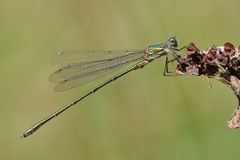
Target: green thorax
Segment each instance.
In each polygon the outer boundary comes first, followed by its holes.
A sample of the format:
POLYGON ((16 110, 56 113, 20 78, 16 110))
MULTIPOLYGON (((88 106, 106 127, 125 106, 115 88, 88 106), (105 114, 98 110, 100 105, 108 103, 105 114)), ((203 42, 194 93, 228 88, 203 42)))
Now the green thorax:
POLYGON ((149 49, 162 48, 166 47, 165 46, 165 43, 160 43, 156 44, 148 46, 149 49))
POLYGON ((166 50, 166 44, 164 43, 158 43, 160 44, 156 44, 148 46, 147 51, 148 49, 148 58, 150 59, 154 59, 160 57, 160 56, 165 54, 166 50))

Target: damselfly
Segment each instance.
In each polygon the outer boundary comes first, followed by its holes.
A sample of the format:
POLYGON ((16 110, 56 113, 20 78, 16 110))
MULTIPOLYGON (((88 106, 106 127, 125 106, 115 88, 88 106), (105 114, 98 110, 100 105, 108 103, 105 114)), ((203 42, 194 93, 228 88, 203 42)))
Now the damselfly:
POLYGON ((73 51, 59 52, 55 54, 53 58, 59 69, 52 74, 49 79, 52 83, 53 82, 57 83, 55 90, 58 91, 62 91, 84 84, 89 82, 102 76, 106 74, 117 70, 129 64, 134 64, 125 70, 108 79, 99 85, 92 89, 86 92, 81 95, 76 99, 59 110, 51 114, 47 117, 41 120, 28 129, 26 132, 21 135, 21 137, 26 137, 32 134, 42 126, 46 123, 66 110, 80 101, 98 90, 113 81, 134 70, 142 68, 146 65, 159 57, 166 56, 165 60, 164 75, 168 72, 168 55, 172 54, 174 58, 170 61, 178 60, 179 56, 175 51, 179 51, 185 48, 185 47, 178 49, 178 43, 175 37, 171 37, 164 43, 156 44, 140 50, 132 49, 127 49, 104 51, 73 51))

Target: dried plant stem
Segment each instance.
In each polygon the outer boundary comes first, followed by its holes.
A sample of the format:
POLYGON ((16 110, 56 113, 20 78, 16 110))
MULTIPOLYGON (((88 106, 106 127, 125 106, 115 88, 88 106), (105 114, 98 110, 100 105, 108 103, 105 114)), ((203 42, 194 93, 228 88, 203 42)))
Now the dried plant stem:
POLYGON ((216 78, 218 77, 212 77, 215 79, 223 83, 229 87, 234 91, 234 93, 238 100, 238 105, 234 111, 232 115, 227 122, 227 126, 232 129, 240 128, 240 80, 230 74, 224 73, 226 74, 222 74, 220 77, 216 78))
POLYGON ((201 51, 196 47, 194 43, 190 43, 186 51, 186 55, 183 55, 179 58, 180 62, 177 67, 175 71, 177 75, 193 75, 198 76, 203 75, 208 78, 212 78, 221 82, 232 89, 238 100, 238 105, 235 110, 233 114, 230 118, 227 123, 228 127, 233 129, 240 128, 240 49, 234 47, 231 43, 227 43, 223 46, 214 46, 206 50, 201 51))

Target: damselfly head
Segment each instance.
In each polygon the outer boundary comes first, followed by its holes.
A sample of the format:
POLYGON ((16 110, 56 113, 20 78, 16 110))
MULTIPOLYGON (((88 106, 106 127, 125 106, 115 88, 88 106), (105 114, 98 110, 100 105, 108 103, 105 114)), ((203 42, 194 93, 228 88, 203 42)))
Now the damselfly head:
POLYGON ((176 37, 170 37, 167 42, 167 44, 168 44, 170 48, 177 48, 178 47, 178 43, 176 39, 176 37))

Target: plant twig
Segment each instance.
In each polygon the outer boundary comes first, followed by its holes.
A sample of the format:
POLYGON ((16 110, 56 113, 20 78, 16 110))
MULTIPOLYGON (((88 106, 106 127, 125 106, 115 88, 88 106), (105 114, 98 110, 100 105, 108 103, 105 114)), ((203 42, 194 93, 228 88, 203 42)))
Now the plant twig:
POLYGON ((238 106, 235 110, 233 114, 230 118, 227 123, 229 128, 240 128, 240 49, 235 47, 230 43, 225 43, 224 46, 213 46, 206 50, 201 51, 196 47, 194 43, 190 43, 186 51, 186 55, 182 55, 179 59, 180 59, 180 63, 176 66, 175 73, 178 75, 193 75, 198 76, 203 75, 208 78, 212 78, 217 80, 223 83, 229 87, 233 90, 238 100, 238 106))

